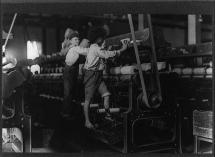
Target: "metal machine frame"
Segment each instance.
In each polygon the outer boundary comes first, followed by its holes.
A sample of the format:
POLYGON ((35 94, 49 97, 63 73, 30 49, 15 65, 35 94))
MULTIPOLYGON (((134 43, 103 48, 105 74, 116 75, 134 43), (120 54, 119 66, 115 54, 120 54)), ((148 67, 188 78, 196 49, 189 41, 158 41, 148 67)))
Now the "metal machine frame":
POLYGON ((25 114, 24 111, 24 94, 22 90, 23 89, 19 89, 19 90, 15 92, 12 98, 14 99, 12 100, 15 106, 15 113, 13 117, 8 119, 3 119, 2 124, 3 122, 3 127, 1 128, 18 128, 21 130, 23 139, 23 152, 30 152, 32 151, 31 142, 31 117, 25 114))

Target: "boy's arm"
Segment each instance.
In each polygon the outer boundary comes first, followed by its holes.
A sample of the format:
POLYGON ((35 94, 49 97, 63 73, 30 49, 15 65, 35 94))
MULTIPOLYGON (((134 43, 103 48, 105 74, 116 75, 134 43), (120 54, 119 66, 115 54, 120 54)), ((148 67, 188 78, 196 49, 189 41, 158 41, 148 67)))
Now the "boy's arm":
POLYGON ((59 54, 63 56, 67 56, 66 55, 70 48, 71 43, 67 40, 64 40, 62 43, 62 47, 60 53, 59 54))
POLYGON ((88 53, 89 52, 89 48, 85 48, 78 46, 77 45, 74 49, 78 54, 86 56, 88 53))
POLYGON ((99 47, 96 52, 98 53, 96 53, 98 57, 107 59, 108 58, 113 57, 118 54, 120 54, 120 51, 116 50, 118 51, 113 51, 101 50, 99 47))
POLYGON ((60 53, 59 54, 63 56, 67 56, 66 55, 69 50, 69 48, 62 48, 60 53))
POLYGON ((101 50, 102 49, 97 47, 97 51, 96 51, 98 56, 101 58, 105 58, 106 59, 112 57, 114 57, 116 55, 121 55, 119 54, 127 49, 127 43, 126 42, 122 42, 122 48, 118 50, 113 51, 101 50))

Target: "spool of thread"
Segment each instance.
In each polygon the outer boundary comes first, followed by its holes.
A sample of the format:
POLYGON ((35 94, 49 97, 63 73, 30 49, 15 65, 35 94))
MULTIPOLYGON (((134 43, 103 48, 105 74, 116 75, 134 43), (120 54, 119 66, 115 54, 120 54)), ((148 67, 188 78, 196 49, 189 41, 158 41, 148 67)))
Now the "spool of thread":
POLYGON ((145 63, 141 64, 142 71, 147 71, 151 69, 151 63, 145 63))
MULTIPOLYGON (((95 108, 99 107, 99 104, 90 104, 90 108, 95 108)), ((83 102, 81 104, 83 107, 85 103, 83 102)))
POLYGON ((59 69, 59 73, 62 73, 63 71, 63 67, 60 67, 59 69))
MULTIPOLYGON (((110 108, 109 111, 110 109, 110 113, 116 113, 120 112, 120 108, 110 108)), ((100 109, 96 110, 99 112, 97 113, 103 113, 107 111, 103 108, 104 109, 100 109)))
POLYGON ((37 71, 37 73, 40 73, 41 69, 39 65, 37 64, 33 65, 31 67, 31 71, 34 75, 37 71))
POLYGON ((166 68, 166 62, 157 62, 157 64, 158 70, 162 70, 166 68))
POLYGON ((55 73, 59 73, 59 67, 56 67, 55 71, 57 72, 55 73))
POLYGON ((207 68, 206 70, 206 74, 210 74, 211 75, 212 74, 212 70, 214 69, 211 68, 207 68))
POLYGON ((174 67, 173 72, 175 72, 180 75, 181 73, 182 75, 182 69, 180 68, 175 68, 174 67))
POLYGON ((122 74, 121 73, 121 67, 114 67, 110 69, 110 73, 116 75, 122 74))
POLYGON ((40 70, 41 75, 44 71, 44 68, 42 66, 40 69, 40 70))
POLYGON ((126 81, 131 79, 132 77, 129 75, 121 75, 120 77, 120 81, 126 81))
POLYGON ((90 104, 90 108, 95 108, 99 107, 99 104, 90 104))
POLYGON ((197 68, 193 68, 193 74, 200 75, 205 74, 205 72, 206 72, 204 67, 201 67, 197 68))
POLYGON ((212 61, 210 61, 209 64, 210 67, 212 67, 212 61))
POLYGON ((55 73, 55 68, 53 66, 51 69, 51 73, 55 73))
POLYGON ((186 68, 182 69, 182 74, 187 75, 193 74, 192 73, 193 69, 191 68, 186 68))
POLYGON ((135 74, 135 70, 138 68, 135 66, 123 66, 121 69, 121 74, 135 74))
POLYGON ((107 75, 108 74, 106 70, 103 70, 103 75, 107 75))

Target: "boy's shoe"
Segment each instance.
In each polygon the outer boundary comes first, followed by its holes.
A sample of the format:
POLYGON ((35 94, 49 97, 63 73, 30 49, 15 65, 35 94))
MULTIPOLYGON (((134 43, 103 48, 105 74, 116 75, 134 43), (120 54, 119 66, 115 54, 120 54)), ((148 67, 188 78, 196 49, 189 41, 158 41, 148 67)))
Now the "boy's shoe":
POLYGON ((104 109, 106 110, 105 119, 112 121, 113 121, 113 119, 110 113, 110 110, 108 109, 104 109))
POLYGON ((90 123, 85 123, 85 127, 89 129, 94 129, 94 125, 93 124, 89 122, 90 123))

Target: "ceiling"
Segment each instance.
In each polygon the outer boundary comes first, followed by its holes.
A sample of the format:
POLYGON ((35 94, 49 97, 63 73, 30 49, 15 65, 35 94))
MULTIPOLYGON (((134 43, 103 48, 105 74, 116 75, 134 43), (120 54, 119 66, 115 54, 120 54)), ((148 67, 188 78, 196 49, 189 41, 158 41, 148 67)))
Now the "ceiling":
POLYGON ((212 14, 214 11, 214 0, 155 0, 45 0, 2 0, 2 11, 7 13, 11 12, 26 13, 33 13, 54 14, 63 15, 86 14, 95 14, 97 15, 105 13, 116 13, 120 14, 127 13, 140 13, 163 14, 212 14))
MULTIPOLYGON (((18 13, 18 17, 15 24, 21 24, 26 21, 28 25, 37 25, 54 26, 58 25, 60 27, 65 26, 69 21, 73 21, 82 20, 84 16, 96 18, 104 18, 104 14, 113 14, 118 16, 117 19, 122 22, 129 22, 125 19, 118 18, 123 15, 127 16, 128 13, 136 14, 141 13, 152 13, 152 21, 154 24, 162 26, 175 27, 186 29, 187 25, 187 14, 203 14, 204 23, 212 25, 212 16, 208 15, 213 13, 214 0, 194 0, 190 1, 186 0, 0 0, 3 2, 1 11, 3 12, 3 26, 10 24, 14 13, 16 12, 18 13)), ((137 17, 132 19, 137 21, 137 17)), ((208 30, 211 31, 211 28, 208 30)))

